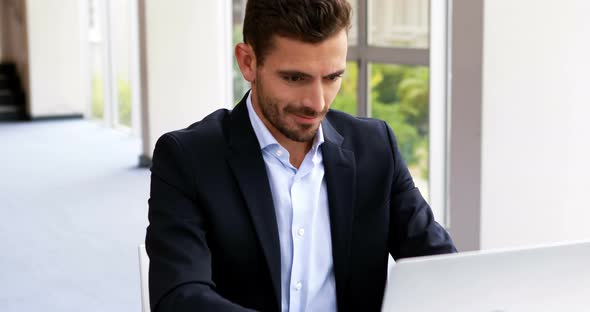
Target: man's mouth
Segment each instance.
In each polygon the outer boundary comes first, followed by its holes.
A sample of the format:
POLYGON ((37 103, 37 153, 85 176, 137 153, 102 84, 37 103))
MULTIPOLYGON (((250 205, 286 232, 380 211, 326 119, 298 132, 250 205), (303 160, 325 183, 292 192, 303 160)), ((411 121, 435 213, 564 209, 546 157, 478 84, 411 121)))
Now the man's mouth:
POLYGON ((320 115, 319 114, 315 115, 305 115, 301 114, 293 113, 293 115, 298 122, 301 123, 315 123, 320 117, 320 115))

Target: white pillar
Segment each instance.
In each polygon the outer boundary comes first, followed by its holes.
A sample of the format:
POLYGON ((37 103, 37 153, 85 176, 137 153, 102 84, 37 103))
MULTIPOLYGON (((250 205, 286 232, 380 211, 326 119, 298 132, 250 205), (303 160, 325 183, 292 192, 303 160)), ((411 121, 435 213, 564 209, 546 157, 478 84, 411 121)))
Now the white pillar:
POLYGON ((81 14, 82 1, 72 0, 46 1, 42 0, 27 0, 26 10, 27 14, 28 44, 30 95, 30 115, 34 118, 70 115, 83 115, 88 102, 87 55, 83 47, 87 44, 87 27, 81 14))
POLYGON ((152 0, 145 0, 145 43, 147 69, 144 73, 144 89, 147 82, 147 99, 142 99, 147 109, 143 117, 143 156, 149 158, 158 138, 167 131, 184 128, 215 110, 232 106, 231 77, 231 8, 229 0, 217 1, 173 0, 168 1, 152 0))

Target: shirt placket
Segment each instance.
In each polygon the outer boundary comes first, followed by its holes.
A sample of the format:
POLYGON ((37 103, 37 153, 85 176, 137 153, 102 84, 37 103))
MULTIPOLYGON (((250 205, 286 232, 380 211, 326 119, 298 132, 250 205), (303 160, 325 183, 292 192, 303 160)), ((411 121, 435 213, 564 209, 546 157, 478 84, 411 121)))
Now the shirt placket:
POLYGON ((305 230, 304 207, 302 207, 302 199, 305 195, 304 185, 301 180, 299 174, 296 174, 291 189, 291 195, 293 212, 293 216, 291 228, 291 234, 293 245, 293 257, 290 288, 290 298, 289 311, 300 311, 301 309, 300 305, 302 294, 306 286, 305 284, 303 268, 303 259, 305 256, 304 244, 305 230))

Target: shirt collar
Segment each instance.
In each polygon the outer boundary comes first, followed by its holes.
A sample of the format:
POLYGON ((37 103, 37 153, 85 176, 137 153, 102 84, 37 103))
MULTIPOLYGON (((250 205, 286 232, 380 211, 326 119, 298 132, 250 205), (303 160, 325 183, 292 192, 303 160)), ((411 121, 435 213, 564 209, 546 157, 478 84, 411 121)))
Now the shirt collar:
MULTIPOLYGON (((270 146, 275 145, 281 146, 278 142, 270 132, 263 122, 254 110, 251 98, 253 93, 250 91, 247 98, 246 103, 250 121, 260 145, 261 150, 263 150, 270 146)), ((312 143, 312 151, 314 152, 314 156, 316 156, 319 146, 324 142, 324 138, 323 131, 321 123, 312 143)))

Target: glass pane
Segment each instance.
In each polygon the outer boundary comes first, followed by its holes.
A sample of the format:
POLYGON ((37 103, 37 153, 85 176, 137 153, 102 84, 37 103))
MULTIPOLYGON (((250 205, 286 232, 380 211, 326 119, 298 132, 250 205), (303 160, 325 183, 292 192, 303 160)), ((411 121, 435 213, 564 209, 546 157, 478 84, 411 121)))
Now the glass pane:
POLYGON ((333 102, 330 108, 345 112, 354 116, 357 114, 357 87, 358 67, 356 62, 347 62, 346 71, 344 75, 341 87, 337 96, 333 102))
MULTIPOLYGON (((232 50, 235 46, 235 45, 243 41, 243 34, 242 36, 243 24, 247 0, 233 0, 232 5, 232 25, 233 29, 232 40, 232 50)), ((234 56, 233 58, 233 95, 234 103, 237 104, 242 98, 246 92, 246 91, 250 89, 250 84, 245 80, 244 80, 234 56)))
POLYGON ((103 66, 102 41, 100 19, 100 14, 98 0, 89 0, 89 45, 91 72, 91 118, 103 119, 104 115, 104 85, 103 66))
POLYGON ((129 69, 130 69, 130 61, 131 23, 130 18, 131 14, 130 9, 129 0, 121 1, 110 1, 111 36, 112 52, 112 60, 114 67, 114 82, 117 93, 117 125, 131 127, 131 93, 129 69))
POLYGON ((393 130, 396 136, 400 150, 405 161, 408 166, 416 184, 424 196, 428 199, 429 191, 429 170, 428 166, 429 154, 429 67, 416 66, 381 64, 371 64, 370 68, 371 110, 371 116, 386 121, 393 130))
POLYGON ((358 0, 349 0, 350 5, 351 3, 352 9, 352 13, 351 28, 349 32, 348 41, 348 45, 351 46, 356 46, 358 43, 358 16, 357 12, 358 8, 358 0))
POLYGON ((91 117, 98 119, 103 119, 104 115, 104 83, 102 71, 102 57, 99 52, 100 48, 95 45, 91 45, 91 56, 92 60, 91 79, 91 117))
POLYGON ((413 48, 429 48, 429 0, 368 0, 368 5, 369 45, 384 47, 413 48))

